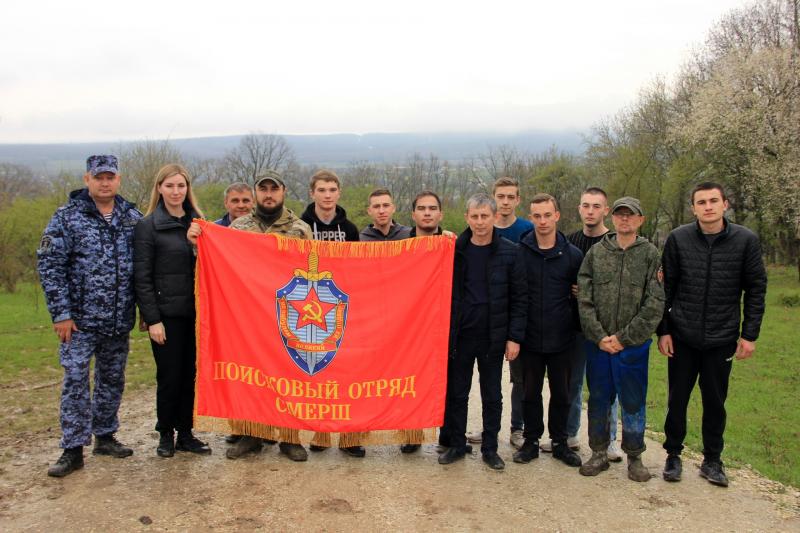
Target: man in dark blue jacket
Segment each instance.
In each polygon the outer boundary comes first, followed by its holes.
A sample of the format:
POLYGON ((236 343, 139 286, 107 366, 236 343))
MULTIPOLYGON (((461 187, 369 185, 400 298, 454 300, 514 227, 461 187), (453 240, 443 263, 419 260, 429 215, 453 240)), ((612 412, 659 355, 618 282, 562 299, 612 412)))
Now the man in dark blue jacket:
POLYGON ((686 432, 686 413, 690 395, 698 378, 703 407, 702 430, 704 459, 699 474, 713 484, 724 486, 728 485, 721 458, 726 417, 725 404, 733 358, 746 359, 754 353, 764 311, 767 280, 758 237, 747 228, 728 222, 724 214, 729 206, 722 186, 708 182, 696 186, 691 197, 692 209, 697 221, 680 227, 672 231, 666 241, 662 261, 666 300, 664 317, 657 330, 659 351, 668 358, 668 410, 664 427, 666 437, 664 447, 668 454, 663 476, 666 481, 680 481, 682 470, 680 457, 686 432))
POLYGON ((86 188, 72 192, 68 203, 57 210, 45 230, 37 252, 39 273, 47 304, 60 342, 60 362, 64 369, 60 414, 63 454, 48 471, 49 476, 62 477, 83 467, 83 446, 89 445, 95 435, 94 454, 125 457, 134 453, 113 437, 119 426, 117 414, 123 391, 130 332, 135 322, 132 245, 134 228, 142 215, 133 205, 116 194, 120 185, 117 158, 109 155, 89 156, 84 180, 86 188), (89 390, 89 368, 91 357, 95 356, 93 396, 89 390))
POLYGON ((539 455, 539 442, 544 430, 542 392, 544 378, 547 373, 550 390, 548 428, 552 443, 552 456, 575 468, 581 465, 581 459, 567 444, 567 420, 570 408, 569 383, 571 371, 571 353, 575 335, 577 307, 570 288, 576 283, 583 256, 557 229, 560 212, 555 198, 548 194, 537 194, 531 199, 530 217, 535 229, 522 236, 519 254, 525 267, 528 284, 528 307, 526 333, 520 355, 523 377, 523 389, 524 445, 512 456, 516 463, 528 463, 539 455))
POLYGON ((464 457, 467 450, 465 433, 473 368, 477 359, 483 411, 483 429, 481 449, 484 463, 499 471, 505 466, 497 452, 502 406, 501 380, 504 354, 507 360, 516 359, 525 331, 527 300, 527 284, 524 271, 517 255, 517 245, 498 236, 493 224, 497 208, 493 199, 483 193, 470 198, 467 203, 466 220, 469 227, 457 238, 453 277, 447 399, 443 435, 448 441, 449 448, 440 455, 438 460, 440 464, 449 464, 464 457))

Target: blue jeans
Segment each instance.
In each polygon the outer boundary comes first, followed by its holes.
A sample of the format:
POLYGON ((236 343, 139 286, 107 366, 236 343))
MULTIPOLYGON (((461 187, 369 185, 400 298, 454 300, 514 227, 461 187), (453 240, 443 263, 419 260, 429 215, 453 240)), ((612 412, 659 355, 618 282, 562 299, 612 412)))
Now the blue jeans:
POLYGON ((649 350, 652 339, 638 346, 628 347, 616 354, 610 354, 593 345, 587 352, 587 384, 589 388, 589 404, 588 411, 590 448, 594 451, 606 450, 610 442, 610 428, 609 419, 614 397, 618 395, 622 410, 622 450, 629 455, 639 455, 645 450, 644 435, 646 419, 646 400, 648 373, 649 350))
MULTIPOLYGON (((572 370, 569 386, 569 396, 571 400, 571 404, 567 422, 567 435, 573 439, 579 434, 582 408, 582 395, 583 385, 586 369, 586 354, 592 347, 597 348, 591 342, 586 340, 584 334, 577 332, 571 360, 572 370)), ((610 427, 610 442, 616 441, 618 420, 619 400, 616 396, 611 409, 609 421, 610 427)))

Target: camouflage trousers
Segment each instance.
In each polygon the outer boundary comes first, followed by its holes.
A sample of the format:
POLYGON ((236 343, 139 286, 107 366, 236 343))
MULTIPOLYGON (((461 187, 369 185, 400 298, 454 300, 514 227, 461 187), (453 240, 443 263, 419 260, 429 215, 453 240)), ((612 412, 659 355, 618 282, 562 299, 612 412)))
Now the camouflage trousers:
POLYGON ((60 414, 60 420, 62 432, 61 448, 69 448, 91 445, 91 435, 107 435, 116 432, 119 426, 117 414, 125 384, 125 370, 129 346, 129 333, 112 337, 90 332, 73 332, 70 343, 62 343, 60 347, 60 362, 64 370, 60 414), (90 362, 93 354, 95 358, 93 391, 90 392, 90 362))

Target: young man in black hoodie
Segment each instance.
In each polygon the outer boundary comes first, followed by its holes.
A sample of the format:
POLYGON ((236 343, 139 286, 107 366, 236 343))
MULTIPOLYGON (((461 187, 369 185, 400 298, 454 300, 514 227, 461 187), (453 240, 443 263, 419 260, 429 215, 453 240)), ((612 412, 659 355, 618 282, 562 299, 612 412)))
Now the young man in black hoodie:
POLYGON ((300 218, 311 227, 314 240, 333 241, 342 242, 359 240, 359 232, 355 225, 347 219, 346 210, 337 204, 341 194, 341 184, 339 178, 333 171, 323 169, 318 171, 311 177, 310 186, 310 195, 313 202, 309 204, 300 218))

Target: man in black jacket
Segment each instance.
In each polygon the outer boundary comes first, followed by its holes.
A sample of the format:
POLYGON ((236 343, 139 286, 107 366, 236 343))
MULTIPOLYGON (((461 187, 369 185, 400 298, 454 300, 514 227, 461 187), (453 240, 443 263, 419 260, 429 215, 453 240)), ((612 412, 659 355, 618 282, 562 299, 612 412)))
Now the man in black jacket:
POLYGON ((581 465, 581 458, 567 446, 567 423, 570 407, 569 384, 571 372, 571 357, 575 335, 577 308, 571 289, 576 282, 583 256, 577 248, 569 243, 564 235, 556 230, 560 215, 556 199, 551 195, 542 193, 533 196, 530 206, 530 218, 535 228, 521 237, 519 255, 527 273, 528 289, 528 307, 526 333, 520 355, 522 365, 523 389, 522 407, 524 420, 524 443, 513 457, 514 462, 527 463, 539 456, 539 440, 544 432, 542 390, 545 374, 547 373, 550 390, 548 428, 552 444, 553 457, 570 466, 577 467, 581 465))
POLYGON ((527 302, 527 285, 524 268, 518 258, 516 245, 498 236, 493 224, 497 209, 494 200, 483 193, 470 197, 467 203, 466 220, 469 227, 457 238, 453 276, 447 398, 443 433, 449 440, 449 448, 440 455, 438 460, 440 464, 449 464, 463 458, 467 450, 465 433, 466 429, 468 401, 474 364, 477 359, 483 411, 483 431, 481 449, 484 463, 499 471, 506 466, 497 453, 497 436, 499 431, 502 408, 501 380, 504 354, 509 361, 516 358, 525 333, 527 302))
POLYGON ((728 222, 724 215, 728 205, 723 188, 717 183, 701 183, 692 192, 692 209, 697 221, 680 227, 671 232, 666 242, 662 260, 666 296, 665 315, 657 331, 659 352, 668 357, 669 400, 665 428, 666 439, 664 445, 668 455, 663 475, 666 481, 680 481, 682 468, 680 457, 686 432, 686 411, 690 395, 698 376, 703 406, 702 430, 704 459, 699 474, 713 484, 727 487, 728 483, 721 460, 726 414, 724 406, 733 359, 746 359, 753 354, 764 311, 767 280, 758 237, 747 228, 728 222), (744 296, 743 320, 740 305, 743 292, 744 296))

